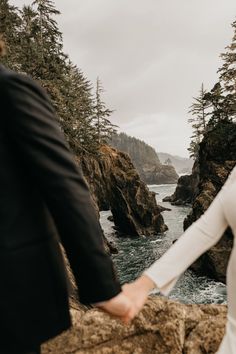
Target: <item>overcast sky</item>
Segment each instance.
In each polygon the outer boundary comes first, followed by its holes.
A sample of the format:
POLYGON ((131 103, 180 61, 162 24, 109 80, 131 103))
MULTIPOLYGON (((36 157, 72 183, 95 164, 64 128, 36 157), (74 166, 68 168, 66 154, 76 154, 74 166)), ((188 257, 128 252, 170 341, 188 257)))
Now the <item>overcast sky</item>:
MULTIPOLYGON (((105 89, 104 100, 110 108, 116 110, 112 117, 112 121, 119 126, 121 130, 133 136, 140 138, 153 146, 156 150, 184 156, 188 156, 187 148, 191 134, 191 128, 187 122, 188 116, 187 111, 192 101, 192 97, 197 95, 203 81, 207 89, 211 89, 217 78, 217 71, 221 62, 219 55, 230 42, 233 34, 231 26, 236 14, 236 0, 87 0, 55 0, 56 6, 61 12, 61 16, 57 19, 64 38, 64 47, 74 63, 78 65, 90 80, 94 83, 98 75, 105 89)), ((27 0, 10 0, 11 4, 19 5, 32 3, 27 0)))

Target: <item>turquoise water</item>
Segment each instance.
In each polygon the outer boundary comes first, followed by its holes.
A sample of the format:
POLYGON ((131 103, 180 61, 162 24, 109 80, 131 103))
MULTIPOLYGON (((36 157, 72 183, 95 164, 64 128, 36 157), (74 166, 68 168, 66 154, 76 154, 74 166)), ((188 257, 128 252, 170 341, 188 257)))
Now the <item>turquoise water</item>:
MULTIPOLYGON (((151 237, 129 238, 128 234, 126 238, 117 237, 115 230, 113 228, 114 224, 106 219, 111 212, 101 212, 101 223, 107 238, 113 242, 117 247, 119 251, 118 255, 113 255, 113 260, 116 266, 120 279, 122 283, 128 282, 134 280, 144 269, 150 265, 164 253, 172 244, 174 240, 181 236, 183 232, 183 220, 190 210, 190 207, 173 206, 166 202, 161 202, 164 197, 173 193, 175 189, 176 185, 150 185, 149 189, 159 194, 156 195, 158 204, 171 208, 171 211, 166 211, 162 213, 169 230, 163 234, 159 234, 151 237)), ((178 300, 184 303, 226 303, 226 285, 212 280, 206 277, 200 277, 196 275, 188 269, 181 277, 176 285, 175 289, 170 293, 169 298, 178 300)))

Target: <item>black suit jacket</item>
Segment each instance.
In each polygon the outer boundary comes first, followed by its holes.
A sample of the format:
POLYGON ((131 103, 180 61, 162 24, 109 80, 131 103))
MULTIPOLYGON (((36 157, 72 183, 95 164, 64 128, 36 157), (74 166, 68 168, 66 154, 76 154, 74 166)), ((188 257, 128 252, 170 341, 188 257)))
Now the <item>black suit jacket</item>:
POLYGON ((93 207, 89 191, 80 169, 75 163, 72 155, 68 148, 58 124, 51 104, 44 90, 28 77, 8 70, 1 66, 0 71, 0 178, 0 330, 12 334, 12 339, 28 345, 40 343, 58 334, 71 325, 68 307, 68 296, 64 265, 58 241, 59 237, 65 249, 79 288, 80 302, 87 304, 109 299, 120 293, 120 286, 115 277, 111 261, 104 251, 100 225, 93 207))

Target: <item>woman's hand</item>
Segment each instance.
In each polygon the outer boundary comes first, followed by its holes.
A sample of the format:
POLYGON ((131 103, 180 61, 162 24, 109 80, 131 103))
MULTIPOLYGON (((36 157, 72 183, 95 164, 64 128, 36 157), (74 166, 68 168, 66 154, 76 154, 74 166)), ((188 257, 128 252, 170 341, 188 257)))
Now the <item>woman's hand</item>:
POLYGON ((154 288, 156 287, 155 283, 147 276, 146 275, 142 275, 142 276, 133 282, 128 284, 125 284, 122 288, 124 295, 127 296, 132 303, 132 308, 126 314, 123 319, 126 323, 130 322, 140 311, 143 307, 148 297, 149 292, 154 288))
POLYGON ((103 302, 92 304, 96 307, 99 308, 108 313, 112 316, 119 318, 120 320, 126 324, 130 321, 128 320, 129 316, 129 313, 133 313, 134 311, 134 306, 131 300, 125 295, 123 291, 121 293, 114 297, 109 300, 103 302))
POLYGON ((125 284, 122 288, 122 292, 115 297, 107 301, 99 303, 93 305, 103 310, 113 316, 120 318, 124 324, 128 324, 140 311, 143 307, 147 299, 149 292, 155 287, 155 283, 146 275, 142 275, 142 276, 133 282, 129 284, 125 284))

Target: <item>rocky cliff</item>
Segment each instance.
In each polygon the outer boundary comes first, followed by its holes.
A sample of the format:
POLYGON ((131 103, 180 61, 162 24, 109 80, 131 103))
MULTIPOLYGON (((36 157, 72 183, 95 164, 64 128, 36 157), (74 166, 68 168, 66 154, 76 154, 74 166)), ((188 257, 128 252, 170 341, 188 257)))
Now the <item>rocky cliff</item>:
POLYGON ((176 183, 178 179, 178 174, 177 174, 173 165, 166 165, 161 163, 157 154, 154 148, 142 141, 136 138, 129 136, 124 133, 114 135, 111 141, 111 145, 121 151, 127 153, 130 157, 141 178, 145 183, 150 184, 169 184, 176 183))
POLYGON ((140 314, 129 326, 122 325, 120 321, 110 318, 107 314, 95 309, 86 310, 88 309, 78 307, 75 303, 72 303, 71 313, 73 321, 73 327, 59 336, 43 345, 42 354, 135 354, 212 354, 216 352, 224 334, 227 308, 223 305, 185 305, 159 297, 153 296, 149 300, 140 314))
POLYGON ((75 281, 69 265, 68 260, 62 247, 68 272, 71 315, 73 324, 71 328, 53 339, 45 343, 42 347, 42 354, 137 354, 212 354, 216 353, 225 331, 227 308, 225 305, 203 305, 191 304, 187 305, 154 295, 149 297, 148 301, 139 315, 134 319, 130 325, 124 326, 120 321, 113 318, 99 310, 95 309, 90 309, 78 303, 78 293, 75 281))
POLYGON ((146 163, 143 165, 136 168, 138 169, 141 179, 142 179, 148 184, 172 184, 176 183, 178 179, 178 175, 172 165, 168 165, 156 164, 155 165, 146 163))
POLYGON ((191 172, 193 165, 194 162, 193 159, 181 157, 179 156, 168 154, 169 153, 158 152, 158 156, 160 160, 160 161, 163 165, 167 160, 171 161, 171 163, 174 167, 177 173, 180 174, 191 174, 191 172))
POLYGON ((106 210, 111 209, 116 227, 124 234, 132 236, 149 235, 164 231, 167 229, 161 214, 162 209, 156 203, 155 194, 149 191, 147 187, 138 174, 128 155, 113 148, 105 145, 101 147, 100 156, 96 157, 89 155, 79 158, 84 174, 89 184, 94 199, 100 210, 106 210))
MULTIPOLYGON (((191 212, 184 221, 184 227, 185 229, 201 216, 211 203, 219 191, 226 180, 230 172, 236 163, 236 124, 223 122, 207 134, 200 145, 199 158, 197 167, 199 176, 199 182, 197 186, 197 192, 194 198, 191 212)), ((229 256, 232 248, 233 238, 230 229, 228 229, 221 239, 216 245, 197 260, 192 267, 195 271, 205 274, 214 278, 217 280, 225 282, 226 270, 229 256)))
POLYGON ((165 202, 169 202, 173 205, 181 205, 192 204, 196 195, 198 191, 199 175, 199 165, 198 161, 196 161, 193 167, 192 174, 190 175, 185 175, 181 176, 178 180, 176 189, 173 195, 165 197, 163 200, 165 202))

